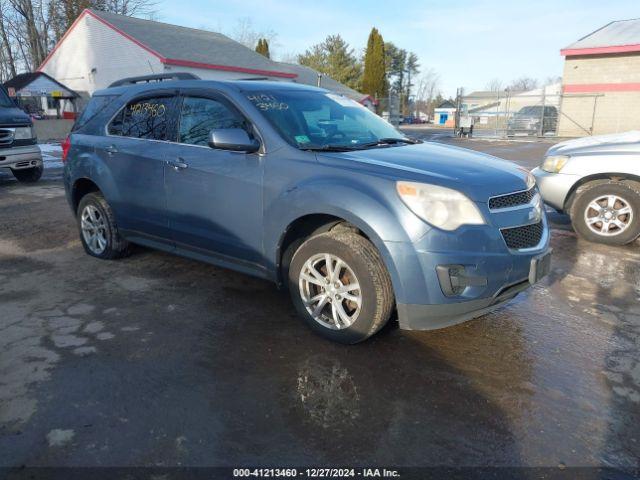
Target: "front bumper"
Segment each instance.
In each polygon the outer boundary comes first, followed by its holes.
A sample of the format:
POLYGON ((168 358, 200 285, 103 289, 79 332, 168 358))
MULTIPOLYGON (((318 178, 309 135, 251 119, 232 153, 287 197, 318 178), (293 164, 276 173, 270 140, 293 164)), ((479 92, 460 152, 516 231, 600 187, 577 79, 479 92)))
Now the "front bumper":
POLYGON ((513 298, 519 293, 530 287, 531 284, 528 279, 504 288, 495 295, 491 297, 456 303, 435 305, 401 304, 397 305, 400 328, 410 330, 430 330, 448 327, 482 316, 492 311, 513 298))
POLYGON ((0 168, 10 168, 13 170, 25 169, 39 167, 43 165, 42 155, 38 145, 30 145, 28 146, 5 148, 0 148, 0 168))
POLYGON ((539 207, 525 206, 524 208, 506 209, 498 213, 486 212, 491 224, 480 226, 463 226, 454 232, 445 232, 434 229, 414 243, 394 242, 384 242, 392 265, 390 269, 394 286, 400 327, 404 329, 427 330, 443 328, 478 317, 501 305, 529 287, 536 279, 530 280, 535 260, 548 252, 550 236, 546 217, 539 207), (537 244, 531 248, 509 249, 500 230, 517 225, 527 225, 536 221, 526 219, 539 212, 543 228, 542 235, 537 244), (444 268, 451 268, 449 275, 459 276, 458 281, 464 282, 461 288, 452 292, 438 274, 444 268))
POLYGON ((560 212, 564 211, 566 201, 568 195, 572 188, 582 177, 579 175, 575 175, 559 173, 552 173, 544 171, 538 167, 531 172, 534 176, 539 189, 545 203, 551 206, 560 212))

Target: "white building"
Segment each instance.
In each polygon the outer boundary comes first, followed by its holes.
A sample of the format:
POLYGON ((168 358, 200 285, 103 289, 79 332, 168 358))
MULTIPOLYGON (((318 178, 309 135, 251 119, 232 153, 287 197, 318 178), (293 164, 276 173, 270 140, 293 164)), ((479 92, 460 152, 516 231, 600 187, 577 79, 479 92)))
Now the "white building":
POLYGON ((76 105, 79 95, 74 91, 42 72, 29 72, 20 74, 5 82, 4 86, 10 94, 25 111, 34 114, 43 114, 48 117, 67 118, 73 118, 77 110, 76 105))
MULTIPOLYGON (((317 72, 307 67, 275 62, 221 34, 89 9, 82 12, 38 69, 77 92, 90 94, 97 90, 108 87, 112 82, 127 77, 180 71, 193 73, 203 79, 220 80, 243 79, 264 79, 304 83, 317 85, 317 72)), ((364 104, 370 103, 372 99, 325 76, 321 78, 321 87, 336 91, 364 104)))

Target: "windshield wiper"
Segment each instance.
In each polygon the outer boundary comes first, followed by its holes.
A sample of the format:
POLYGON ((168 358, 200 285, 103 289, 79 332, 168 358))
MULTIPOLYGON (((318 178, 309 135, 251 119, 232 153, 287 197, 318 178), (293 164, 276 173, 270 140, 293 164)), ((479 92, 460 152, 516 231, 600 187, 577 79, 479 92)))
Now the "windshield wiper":
POLYGON ((399 143, 408 144, 413 144, 424 143, 420 140, 407 138, 398 138, 389 137, 385 138, 381 138, 375 141, 349 145, 332 144, 324 145, 308 145, 300 148, 301 150, 312 151, 328 151, 339 152, 360 150, 379 146, 399 144, 399 143))
POLYGON ((360 145, 356 146, 333 144, 326 145, 317 145, 300 147, 301 150, 308 151, 324 151, 339 152, 350 151, 359 149, 360 145))
POLYGON ((408 138, 402 138, 389 137, 385 138, 381 138, 375 141, 361 144, 357 146, 363 148, 368 148, 387 145, 392 145, 400 143, 407 144, 415 144, 424 143, 420 140, 408 138))

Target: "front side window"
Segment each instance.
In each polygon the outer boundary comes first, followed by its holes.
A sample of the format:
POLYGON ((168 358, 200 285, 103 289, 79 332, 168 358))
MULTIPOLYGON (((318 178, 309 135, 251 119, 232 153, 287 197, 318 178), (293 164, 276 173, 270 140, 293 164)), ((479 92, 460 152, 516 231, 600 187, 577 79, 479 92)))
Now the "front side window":
POLYGON ((333 147, 358 148, 385 139, 405 139, 404 135, 396 130, 393 126, 357 102, 336 94, 317 91, 282 91, 249 92, 245 95, 290 144, 302 149, 314 147, 333 147))
POLYGON ((174 97, 159 97, 157 98, 148 98, 131 102, 122 110, 118 113, 109 126, 109 134, 128 137, 156 140, 168 140, 170 124, 170 112, 174 102, 174 97))
POLYGON ((195 97, 185 97, 182 104, 179 128, 179 142, 186 144, 207 146, 210 131, 216 129, 222 129, 241 128, 246 130, 246 123, 243 117, 222 102, 214 99, 195 97))

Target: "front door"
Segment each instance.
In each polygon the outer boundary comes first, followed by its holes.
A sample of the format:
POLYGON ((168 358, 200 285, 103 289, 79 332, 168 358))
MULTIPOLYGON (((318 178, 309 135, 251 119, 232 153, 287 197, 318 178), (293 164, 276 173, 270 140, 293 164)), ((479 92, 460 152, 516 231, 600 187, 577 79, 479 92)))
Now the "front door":
POLYGON ((156 94, 151 97, 138 98, 128 103, 113 119, 107 128, 107 136, 100 137, 95 147, 97 152, 107 166, 105 179, 110 177, 112 184, 110 203, 114 211, 119 226, 130 237, 141 235, 157 240, 171 242, 166 211, 166 194, 164 186, 164 169, 169 138, 172 134, 177 97, 173 94, 156 94))
POLYGON ((225 99, 209 94, 185 91, 180 108, 177 143, 173 145, 165 169, 165 176, 169 222, 177 249, 191 250, 196 253, 215 255, 226 261, 249 263, 249 267, 263 266, 262 241, 262 196, 263 158, 258 154, 249 154, 210 148, 207 143, 211 129, 242 128, 252 132, 249 122, 225 99))

